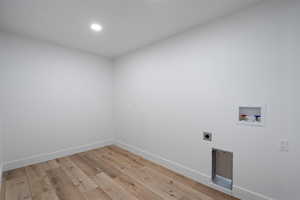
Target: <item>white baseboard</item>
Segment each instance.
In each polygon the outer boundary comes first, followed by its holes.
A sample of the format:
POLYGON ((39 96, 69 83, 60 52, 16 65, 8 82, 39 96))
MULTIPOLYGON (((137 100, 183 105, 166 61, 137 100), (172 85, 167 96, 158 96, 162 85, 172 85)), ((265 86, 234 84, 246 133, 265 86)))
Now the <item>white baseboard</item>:
MULTIPOLYGON (((2 191, 3 182, 2 184, 3 170, 3 163, 0 163, 0 194, 2 193, 1 189, 2 191)), ((0 198, 1 200, 1 196, 0 198)))
POLYGON ((236 185, 233 185, 233 193, 235 194, 234 196, 243 200, 276 200, 276 199, 269 197, 266 196, 262 194, 255 192, 249 190, 236 185))
POLYGON ((0 167, 0 192, 1 190, 2 181, 3 169, 3 165, 1 162, 0 167))
POLYGON ((131 145, 123 143, 124 142, 117 141, 115 144, 118 146, 127 150, 143 157, 148 160, 158 163, 163 166, 174 171, 184 175, 193 179, 199 182, 204 183, 207 185, 210 183, 210 177, 206 175, 195 170, 189 168, 180 164, 151 153, 140 149, 131 145))
POLYGON ((89 144, 79 146, 75 147, 72 147, 64 149, 54 152, 36 155, 32 156, 22 159, 10 161, 5 162, 3 168, 4 171, 6 171, 34 164, 62 157, 71 155, 77 153, 99 148, 113 144, 114 144, 114 140, 112 139, 110 140, 100 141, 89 144))
POLYGON ((276 200, 271 198, 255 192, 246 189, 238 186, 237 185, 233 185, 233 190, 226 189, 214 184, 211 180, 211 177, 196 170, 192 169, 189 168, 180 164, 164 158, 160 156, 146 151, 129 144, 120 141, 116 141, 115 144, 116 145, 127 150, 143 157, 148 160, 152 161, 161 165, 176 172, 194 180, 198 182, 213 188, 220 191, 238 198, 242 200, 276 200))

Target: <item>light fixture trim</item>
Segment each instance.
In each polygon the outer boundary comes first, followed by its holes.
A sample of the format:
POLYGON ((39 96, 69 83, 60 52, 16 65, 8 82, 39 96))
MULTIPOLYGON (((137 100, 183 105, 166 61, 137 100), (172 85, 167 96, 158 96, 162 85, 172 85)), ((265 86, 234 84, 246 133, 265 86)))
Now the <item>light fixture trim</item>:
POLYGON ((102 28, 101 24, 97 23, 92 23, 90 26, 91 30, 96 31, 94 32, 98 32, 102 31, 103 27, 102 28))

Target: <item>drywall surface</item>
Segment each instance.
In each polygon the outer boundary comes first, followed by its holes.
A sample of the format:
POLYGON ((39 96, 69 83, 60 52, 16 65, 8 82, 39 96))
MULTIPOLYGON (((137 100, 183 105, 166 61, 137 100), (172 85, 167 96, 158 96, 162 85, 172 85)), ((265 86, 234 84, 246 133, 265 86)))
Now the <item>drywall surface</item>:
POLYGON ((187 170, 201 174, 205 177, 211 177, 211 147, 234 152, 234 195, 241 196, 245 199, 263 199, 294 200, 298 198, 299 160, 299 105, 299 52, 299 35, 300 1, 282 1, 276 0, 266 2, 250 9, 199 28, 152 46, 145 48, 116 60, 114 69, 116 134, 117 139, 125 146, 143 150, 144 154, 148 154, 170 163, 175 163, 187 170), (266 122, 265 127, 256 127, 237 124, 237 109, 238 105, 267 105, 266 122), (202 141, 202 131, 212 131, 214 140, 210 143, 202 141), (289 152, 280 152, 280 140, 289 140, 289 152))
POLYGON ((112 125, 112 68, 109 60, 74 50, 71 50, 32 40, 24 39, 1 33, 0 38, 0 82, 1 102, 0 107, 4 134, 5 152, 5 162, 8 168, 13 168, 28 163, 50 158, 52 154, 56 156, 63 155, 74 150, 78 151, 90 147, 100 146, 113 138, 112 125))

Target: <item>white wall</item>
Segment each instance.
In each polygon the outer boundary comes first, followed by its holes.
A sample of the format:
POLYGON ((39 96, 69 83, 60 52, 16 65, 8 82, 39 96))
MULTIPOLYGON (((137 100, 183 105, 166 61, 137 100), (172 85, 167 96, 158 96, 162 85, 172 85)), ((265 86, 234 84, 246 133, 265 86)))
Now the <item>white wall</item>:
POLYGON ((188 173, 201 176, 204 180, 211 175, 211 147, 234 151, 234 195, 243 195, 244 199, 268 199, 293 200, 298 199, 299 173, 300 166, 299 155, 300 138, 299 133, 299 69, 300 1, 269 1, 240 13, 218 20, 213 23, 170 39, 164 42, 145 48, 116 60, 115 65, 115 102, 116 132, 118 140, 129 148, 136 149, 143 149, 145 154, 154 157, 188 173), (236 105, 267 105, 266 126, 262 128, 236 125, 236 105), (280 139, 288 139, 290 143, 290 153, 283 153, 279 151, 280 139), (213 142, 209 143, 202 141, 202 131, 213 131, 213 142))
POLYGON ((0 37, 0 80, 1 102, 0 106, 3 122, 3 129, 5 136, 5 168, 8 169, 54 157, 103 145, 113 139, 112 124, 112 69, 110 60, 77 51, 58 47, 50 44, 6 35, 2 33, 0 37))

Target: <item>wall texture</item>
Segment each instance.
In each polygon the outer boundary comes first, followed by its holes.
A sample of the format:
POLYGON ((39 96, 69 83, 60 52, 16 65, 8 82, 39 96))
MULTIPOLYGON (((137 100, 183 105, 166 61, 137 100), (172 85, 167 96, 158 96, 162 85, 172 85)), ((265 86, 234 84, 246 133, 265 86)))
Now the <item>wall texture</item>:
POLYGON ((299 156, 299 109, 297 105, 299 101, 299 41, 299 35, 300 1, 276 1, 269 1, 240 13, 221 19, 209 24, 130 54, 116 60, 115 65, 115 100, 116 136, 121 144, 137 151, 142 148, 144 154, 186 173, 195 178, 204 181, 208 181, 211 174, 211 147, 234 152, 234 190, 233 194, 248 199, 265 199, 294 200, 298 198, 297 179, 300 167, 299 156), (256 127, 237 125, 237 109, 238 105, 266 105, 267 109, 266 118, 266 125, 262 127, 256 127), (202 131, 211 131, 213 135, 213 143, 202 142, 202 131), (280 152, 280 142, 283 138, 289 140, 289 153, 280 152))
POLYGON ((112 68, 109 60, 77 51, 58 47, 50 44, 9 36, 5 34, 0 34, 0 92, 1 100, 0 106, 4 135, 6 169, 12 168, 62 155, 103 145, 113 139, 112 118, 112 68))

